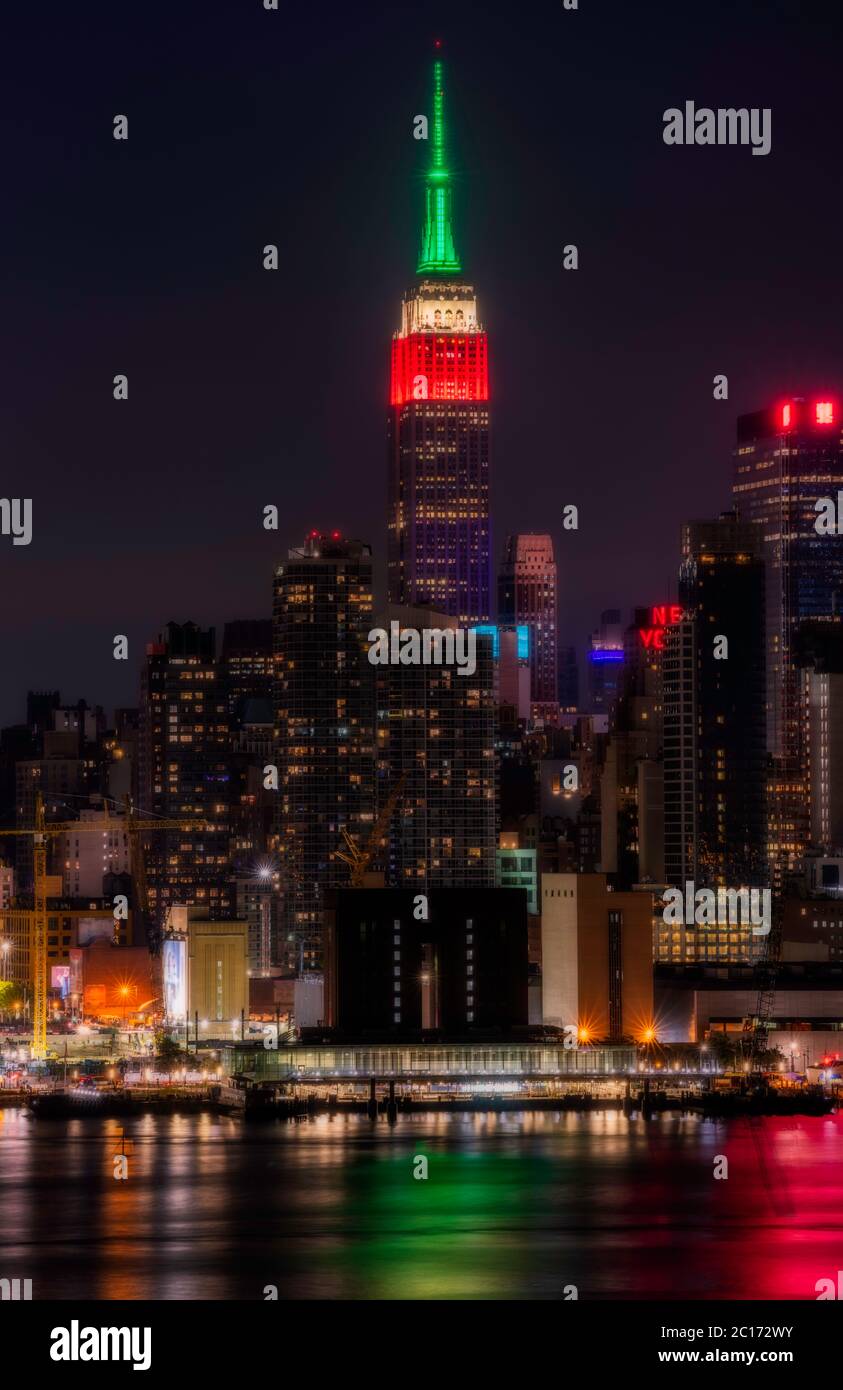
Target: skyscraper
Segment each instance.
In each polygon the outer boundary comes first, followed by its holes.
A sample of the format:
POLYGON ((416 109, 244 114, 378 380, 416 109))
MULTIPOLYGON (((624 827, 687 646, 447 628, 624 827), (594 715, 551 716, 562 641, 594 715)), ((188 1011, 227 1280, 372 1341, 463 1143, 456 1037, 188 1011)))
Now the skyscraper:
POLYGON ((169 623, 159 640, 148 644, 141 682, 139 760, 139 783, 142 812, 161 817, 202 821, 197 830, 171 830, 143 839, 150 911, 161 927, 166 910, 174 903, 201 907, 212 920, 230 916, 234 907, 230 867, 230 812, 229 721, 226 694, 215 659, 215 629, 203 630, 191 622, 183 624, 169 623))
POLYGON ((242 723, 247 703, 251 700, 272 700, 274 687, 273 631, 271 619, 251 619, 225 623, 220 661, 220 671, 225 684, 230 714, 236 724, 242 723))
POLYGON ((829 616, 843 607, 843 548, 837 535, 818 535, 816 503, 821 496, 836 499, 838 489, 843 489, 843 424, 836 401, 793 398, 773 407, 739 417, 732 498, 741 520, 760 523, 766 567, 767 694, 767 747, 775 757, 792 757, 798 750, 798 684, 793 659, 796 628, 805 620, 829 616))
POLYGON ((624 646, 624 632, 619 609, 602 611, 600 625, 592 633, 589 654, 588 677, 591 714, 611 714, 620 690, 621 668, 625 659, 624 646))
MULTIPOLYGON (((415 887, 419 893, 436 888, 494 887, 496 838, 496 777, 495 754, 496 714, 495 666, 491 634, 476 634, 476 670, 468 676, 453 665, 385 665, 377 667, 378 768, 382 802, 403 778, 401 797, 388 829, 387 876, 390 887, 415 887)), ((457 625, 456 620, 430 610, 389 608, 389 619, 406 628, 446 629, 457 625)))
POLYGON ((558 657, 558 700, 563 711, 568 712, 576 711, 579 706, 579 672, 575 646, 560 646, 558 657))
POLYGON ((275 738, 279 779, 276 833, 283 896, 282 963, 300 972, 321 967, 324 890, 347 884, 348 868, 336 855, 343 848, 342 831, 346 830, 364 845, 373 827, 375 799, 374 725, 374 669, 366 658, 372 611, 372 562, 370 545, 315 531, 276 568, 274 582, 274 637, 276 668, 275 738))
POLYGON ((487 336, 480 321, 474 287, 463 279, 452 228, 452 174, 446 162, 443 65, 438 57, 434 64, 433 114, 429 124, 430 166, 426 175, 425 216, 416 282, 404 295, 400 328, 393 337, 389 431, 388 546, 388 586, 390 603, 428 606, 468 624, 490 622, 489 403, 487 336))
MULTIPOLYGON (((680 621, 668 627, 663 662, 665 879, 680 888, 690 879, 699 887, 736 889, 767 884, 766 763, 763 720, 765 682, 764 571, 758 528, 727 513, 719 521, 689 522, 683 528, 680 597, 684 611, 680 621)), ((734 925, 685 927, 684 959, 747 959, 752 943, 749 927, 734 925)))
POLYGON ((527 625, 530 635, 529 655, 531 679, 531 701, 535 717, 548 718, 553 711, 558 715, 557 602, 557 573, 551 536, 546 534, 526 533, 507 537, 498 582, 498 600, 499 620, 502 624, 527 625))
POLYGON ((742 520, 756 522, 762 534, 766 573, 766 708, 767 748, 772 757, 769 791, 769 848, 775 887, 780 887, 787 872, 800 867, 809 838, 808 762, 799 673, 794 659, 799 627, 809 620, 826 618, 841 611, 843 604, 843 548, 839 535, 818 533, 816 503, 824 497, 835 502, 843 486, 843 436, 839 402, 824 393, 821 397, 790 397, 774 406, 739 418, 732 498, 742 520))
POLYGON ((662 793, 662 688, 661 669, 664 635, 671 614, 680 615, 680 611, 666 604, 634 609, 633 622, 624 633, 624 662, 617 667, 619 674, 618 696, 601 779, 601 865, 604 872, 616 874, 615 887, 629 888, 639 880, 661 881, 664 875, 662 793))
POLYGON ((810 837, 812 849, 838 858, 843 852, 843 617, 837 616, 803 623, 798 632, 794 657, 801 680, 803 699, 803 719, 810 802, 810 837))

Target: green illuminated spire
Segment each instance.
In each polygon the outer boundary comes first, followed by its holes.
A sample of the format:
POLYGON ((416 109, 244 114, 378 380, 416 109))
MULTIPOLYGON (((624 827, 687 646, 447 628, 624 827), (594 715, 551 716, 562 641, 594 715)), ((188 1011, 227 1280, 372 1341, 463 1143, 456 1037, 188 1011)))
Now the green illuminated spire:
POLYGON ((452 203, 451 175, 446 166, 445 152, 443 65, 438 58, 434 63, 434 86, 432 128, 432 162, 426 176, 425 216, 420 255, 417 268, 417 274, 452 274, 461 272, 461 264, 455 248, 451 223, 452 203))

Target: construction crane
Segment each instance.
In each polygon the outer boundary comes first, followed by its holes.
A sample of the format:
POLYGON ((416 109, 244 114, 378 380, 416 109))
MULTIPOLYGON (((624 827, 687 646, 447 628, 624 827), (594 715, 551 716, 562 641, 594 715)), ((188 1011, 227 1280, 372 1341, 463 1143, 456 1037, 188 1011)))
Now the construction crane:
MULTIPOLYGON (((109 818, 106 804, 104 820, 91 823, 79 821, 47 822, 43 797, 40 791, 36 794, 34 828, 0 829, 0 836, 33 836, 34 884, 34 909, 31 921, 30 950, 30 966, 33 984, 31 1057, 35 1060, 44 1060, 47 1054, 47 891, 47 841, 66 833, 102 833, 120 822, 109 818)), ((143 830, 202 829, 205 823, 201 821, 157 819, 137 819, 130 810, 127 820, 127 829, 138 843, 137 832, 143 830)))
POLYGON ((401 776, 397 784, 378 816, 365 845, 361 848, 345 828, 341 832, 347 850, 337 852, 337 857, 349 865, 351 871, 350 886, 354 888, 362 887, 366 871, 378 848, 381 838, 386 831, 395 809, 402 794, 407 777, 406 771, 401 776))

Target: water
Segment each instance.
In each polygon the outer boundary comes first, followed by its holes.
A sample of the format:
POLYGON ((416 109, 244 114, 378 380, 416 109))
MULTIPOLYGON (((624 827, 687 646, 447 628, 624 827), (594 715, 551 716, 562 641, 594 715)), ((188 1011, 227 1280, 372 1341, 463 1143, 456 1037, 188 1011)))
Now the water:
POLYGON ((716 1121, 671 1112, 647 1121, 613 1112, 411 1115, 391 1127, 358 1115, 255 1126, 216 1116, 152 1116, 126 1122, 129 1181, 115 1181, 112 1160, 123 1125, 119 1120, 42 1121, 8 1108, 0 1111, 0 1277, 33 1278, 35 1298, 262 1299, 265 1286, 276 1285, 279 1299, 563 1298, 565 1285, 576 1285, 580 1298, 816 1298, 815 1282, 843 1267, 843 1116, 716 1121), (414 1157, 429 1158, 429 1180, 413 1179, 414 1157), (713 1180, 716 1154, 728 1158, 728 1180, 713 1180))

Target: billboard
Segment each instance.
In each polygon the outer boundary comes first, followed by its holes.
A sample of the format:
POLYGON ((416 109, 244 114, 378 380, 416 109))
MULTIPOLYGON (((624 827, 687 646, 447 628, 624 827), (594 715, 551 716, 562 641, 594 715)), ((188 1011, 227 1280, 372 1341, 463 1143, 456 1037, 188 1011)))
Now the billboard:
POLYGON ((187 1015, 187 944, 185 938, 168 938, 163 941, 162 956, 164 1004, 167 1024, 183 1024, 187 1015))
POLYGON ((69 993, 76 1003, 81 1001, 83 990, 83 953, 81 949, 72 949, 69 953, 70 966, 69 993))
POLYGON ((69 965, 51 966, 51 989, 59 991, 62 1000, 66 1000, 70 993, 70 982, 71 968, 69 965))

